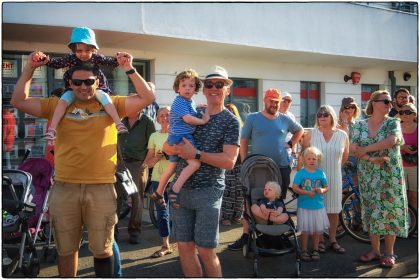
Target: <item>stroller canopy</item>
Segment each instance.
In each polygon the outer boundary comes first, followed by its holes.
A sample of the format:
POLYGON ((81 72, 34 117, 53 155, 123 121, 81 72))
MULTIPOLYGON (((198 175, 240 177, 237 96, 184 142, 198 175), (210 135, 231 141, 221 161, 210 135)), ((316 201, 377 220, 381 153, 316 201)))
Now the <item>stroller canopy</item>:
POLYGON ((257 197, 253 197, 253 193, 262 193, 266 182, 271 181, 281 182, 281 174, 279 169, 277 165, 271 158, 261 155, 251 155, 245 159, 242 165, 241 172, 241 182, 247 190, 246 194, 251 196, 252 201, 259 198, 257 197))

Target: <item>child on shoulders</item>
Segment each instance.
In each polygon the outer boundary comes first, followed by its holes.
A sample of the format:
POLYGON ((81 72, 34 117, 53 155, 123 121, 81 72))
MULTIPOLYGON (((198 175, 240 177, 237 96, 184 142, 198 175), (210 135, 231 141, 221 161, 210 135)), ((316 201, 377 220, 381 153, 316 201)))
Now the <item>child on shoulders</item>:
MULTIPOLYGON (((111 92, 106 78, 102 71, 99 69, 99 65, 110 66, 114 68, 118 67, 118 63, 116 57, 108 57, 97 53, 99 48, 96 42, 95 33, 89 27, 77 27, 73 29, 70 42, 68 46, 72 51, 72 53, 56 58, 51 58, 47 55, 41 52, 37 52, 34 57, 34 61, 45 61, 46 65, 55 69, 66 68, 70 68, 74 66, 79 65, 85 62, 89 62, 97 66, 100 74, 96 77, 99 81, 98 87, 95 93, 95 97, 101 104, 108 115, 112 118, 116 125, 118 133, 128 133, 128 130, 122 122, 113 103, 109 95, 111 92)), ((70 83, 76 86, 84 86, 89 87, 96 83, 97 79, 79 80, 72 80, 67 70, 63 76, 66 89, 58 103, 52 118, 50 126, 45 137, 52 145, 55 139, 57 128, 67 109, 75 100, 75 96, 70 87, 70 83)))

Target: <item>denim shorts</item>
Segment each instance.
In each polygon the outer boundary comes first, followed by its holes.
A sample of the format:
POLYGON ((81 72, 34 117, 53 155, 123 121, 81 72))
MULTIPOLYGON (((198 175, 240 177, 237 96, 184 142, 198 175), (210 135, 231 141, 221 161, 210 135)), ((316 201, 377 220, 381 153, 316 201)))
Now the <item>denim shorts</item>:
MULTIPOLYGON (((167 141, 169 145, 175 145, 179 144, 183 142, 183 138, 185 138, 188 140, 195 146, 194 140, 191 134, 185 134, 177 135, 171 134, 170 136, 169 134, 167 141)), ((169 157, 169 161, 172 162, 177 162, 181 159, 176 155, 172 155, 170 156, 169 157)))
POLYGON ((217 248, 219 237, 219 223, 220 211, 223 194, 223 190, 210 187, 205 188, 197 188, 193 189, 187 188, 182 188, 179 194, 180 206, 178 209, 170 207, 170 215, 172 222, 172 234, 175 240, 179 242, 194 242, 197 246, 205 248, 217 248))

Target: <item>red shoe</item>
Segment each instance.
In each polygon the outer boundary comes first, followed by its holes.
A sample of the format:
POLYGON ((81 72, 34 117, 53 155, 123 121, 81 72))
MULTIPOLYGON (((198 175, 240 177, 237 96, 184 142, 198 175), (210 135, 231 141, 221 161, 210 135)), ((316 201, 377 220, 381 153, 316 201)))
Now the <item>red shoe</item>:
POLYGON ((391 268, 395 265, 397 257, 397 256, 392 254, 390 255, 384 255, 380 260, 380 265, 387 268, 391 268))

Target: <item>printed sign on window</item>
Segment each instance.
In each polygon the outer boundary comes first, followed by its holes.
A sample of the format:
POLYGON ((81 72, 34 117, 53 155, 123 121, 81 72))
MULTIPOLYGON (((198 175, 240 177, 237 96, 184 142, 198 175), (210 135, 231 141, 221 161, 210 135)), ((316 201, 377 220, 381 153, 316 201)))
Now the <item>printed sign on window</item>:
POLYGON ((11 59, 3 59, 2 64, 2 73, 3 71, 2 77, 5 78, 17 78, 17 60, 11 59))

